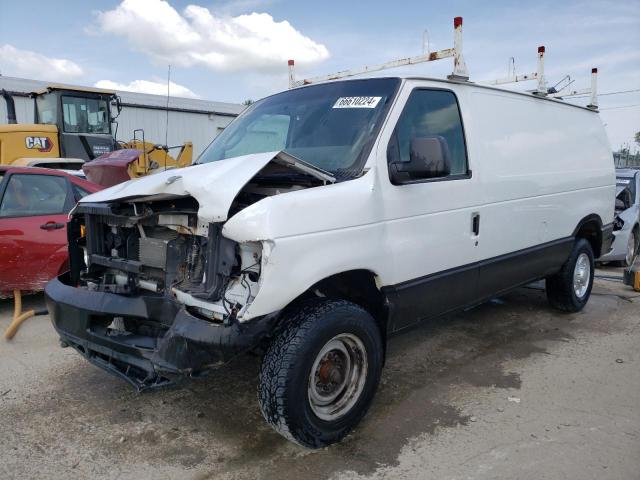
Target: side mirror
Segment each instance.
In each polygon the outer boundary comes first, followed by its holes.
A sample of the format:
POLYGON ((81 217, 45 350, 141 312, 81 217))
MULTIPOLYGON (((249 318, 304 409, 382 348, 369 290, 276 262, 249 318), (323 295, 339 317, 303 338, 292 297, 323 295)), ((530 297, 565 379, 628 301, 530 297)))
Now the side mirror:
POLYGON ((410 144, 410 157, 409 162, 393 161, 390 165, 391 180, 395 184, 401 184, 413 180, 436 178, 448 176, 451 170, 450 163, 450 154, 447 142, 444 137, 436 135, 431 136, 417 137, 412 138, 410 144))
POLYGON ((117 95, 113 97, 110 103, 111 106, 115 106, 115 113, 112 108, 111 110, 111 115, 112 121, 115 121, 116 117, 117 119, 120 114, 122 109, 121 99, 119 95, 117 95))

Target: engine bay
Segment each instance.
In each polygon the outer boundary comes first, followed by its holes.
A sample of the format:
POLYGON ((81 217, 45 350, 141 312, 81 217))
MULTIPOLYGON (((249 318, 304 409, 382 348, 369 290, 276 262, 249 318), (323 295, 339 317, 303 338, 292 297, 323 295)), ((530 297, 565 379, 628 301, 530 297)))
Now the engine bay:
MULTIPOLYGON (((162 295, 169 296, 185 306, 190 313, 211 321, 229 323, 241 316, 258 293, 262 264, 263 242, 256 240, 240 244, 221 235, 224 222, 202 223, 198 216, 200 206, 195 198, 188 196, 156 196, 107 202, 81 202, 73 213, 68 231, 69 237, 71 277, 75 284, 88 290, 129 296, 140 295, 162 295)), ((324 181, 301 172, 294 172, 280 165, 270 164, 262 170, 237 194, 230 207, 228 217, 267 197, 320 185, 324 181)))

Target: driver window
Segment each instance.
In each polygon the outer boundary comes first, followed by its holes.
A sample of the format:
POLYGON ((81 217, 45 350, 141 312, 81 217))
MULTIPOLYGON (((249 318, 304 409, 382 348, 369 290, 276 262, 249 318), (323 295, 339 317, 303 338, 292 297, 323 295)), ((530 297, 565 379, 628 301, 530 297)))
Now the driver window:
POLYGON ((10 177, 0 205, 0 217, 20 217, 46 215, 61 214, 66 213, 67 195, 67 188, 66 179, 58 176, 44 175, 15 174, 10 177))
POLYGON ((466 175, 468 172, 466 152, 462 124, 457 102, 455 95, 451 91, 418 89, 412 92, 399 119, 390 141, 387 153, 389 162, 397 161, 409 163, 411 139, 417 137, 440 136, 445 139, 450 153, 451 165, 450 175, 466 175))

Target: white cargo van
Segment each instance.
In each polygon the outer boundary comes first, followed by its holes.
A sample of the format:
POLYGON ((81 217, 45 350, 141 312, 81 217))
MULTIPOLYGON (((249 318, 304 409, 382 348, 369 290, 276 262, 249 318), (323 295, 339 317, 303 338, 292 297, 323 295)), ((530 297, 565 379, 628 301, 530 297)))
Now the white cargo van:
POLYGON ((282 435, 306 447, 320 447, 341 439, 363 417, 374 396, 383 365, 387 338, 429 318, 473 306, 528 282, 545 278, 550 305, 568 313, 581 310, 589 300, 594 276, 594 259, 610 250, 616 180, 611 152, 598 112, 549 99, 461 82, 416 78, 373 78, 325 83, 291 90, 257 101, 214 140, 195 165, 131 181, 83 198, 69 224, 71 270, 45 288, 50 313, 64 346, 72 346, 92 362, 144 389, 163 385, 178 377, 200 375, 248 349, 264 353, 258 388, 260 406, 267 421, 282 435))

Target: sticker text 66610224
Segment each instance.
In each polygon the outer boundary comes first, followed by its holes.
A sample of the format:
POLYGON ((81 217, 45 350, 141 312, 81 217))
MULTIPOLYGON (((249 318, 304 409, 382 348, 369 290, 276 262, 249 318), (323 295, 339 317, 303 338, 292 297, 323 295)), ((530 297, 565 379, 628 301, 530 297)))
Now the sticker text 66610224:
POLYGON ((376 107, 382 97, 378 96, 357 96, 355 97, 342 97, 338 98, 332 108, 368 108, 372 109, 376 107))

